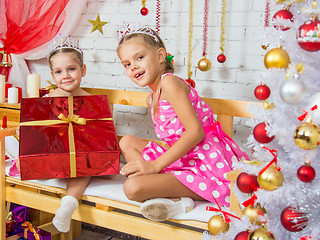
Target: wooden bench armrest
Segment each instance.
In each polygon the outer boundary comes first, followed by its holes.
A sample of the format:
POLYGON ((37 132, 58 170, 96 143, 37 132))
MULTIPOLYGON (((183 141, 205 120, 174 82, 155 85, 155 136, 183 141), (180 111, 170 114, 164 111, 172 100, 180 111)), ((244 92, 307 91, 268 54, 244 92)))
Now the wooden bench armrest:
POLYGON ((16 133, 16 128, 14 127, 10 127, 12 128, 0 129, 0 138, 3 138, 8 136, 15 135, 16 133))

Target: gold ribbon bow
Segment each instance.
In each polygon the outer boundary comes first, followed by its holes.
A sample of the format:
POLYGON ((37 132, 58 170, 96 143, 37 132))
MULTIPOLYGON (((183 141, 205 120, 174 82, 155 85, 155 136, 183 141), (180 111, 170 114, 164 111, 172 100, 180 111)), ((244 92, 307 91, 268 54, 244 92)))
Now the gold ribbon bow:
POLYGON ((39 235, 34 228, 32 224, 33 223, 31 223, 27 221, 21 224, 23 225, 20 225, 26 227, 24 231, 24 238, 28 239, 28 233, 29 229, 31 233, 32 232, 34 234, 35 240, 40 240, 40 236, 39 235))
POLYGON ((88 119, 82 118, 77 115, 73 114, 73 96, 68 96, 68 109, 69 113, 68 117, 65 117, 61 112, 58 117, 61 120, 44 120, 25 122, 20 123, 20 126, 49 126, 59 124, 63 124, 67 123, 68 125, 68 136, 69 144, 70 164, 70 177, 76 177, 76 154, 74 138, 74 133, 72 123, 73 122, 79 125, 86 125, 86 122, 92 120, 113 120, 112 118, 90 119, 88 119))
POLYGON ((48 80, 47 81, 49 84, 49 86, 43 88, 50 91, 52 91, 57 88, 57 85, 52 83, 48 80))

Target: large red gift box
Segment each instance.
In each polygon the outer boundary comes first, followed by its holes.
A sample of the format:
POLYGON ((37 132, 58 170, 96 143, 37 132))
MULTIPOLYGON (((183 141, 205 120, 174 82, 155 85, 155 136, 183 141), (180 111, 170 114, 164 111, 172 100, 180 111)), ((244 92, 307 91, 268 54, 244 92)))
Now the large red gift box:
POLYGON ((115 128, 107 96, 105 95, 91 95, 89 96, 82 96, 31 98, 23 98, 21 102, 20 137, 20 146, 19 151, 21 178, 23 180, 40 179, 63 178, 89 176, 111 175, 119 173, 120 152, 115 128))

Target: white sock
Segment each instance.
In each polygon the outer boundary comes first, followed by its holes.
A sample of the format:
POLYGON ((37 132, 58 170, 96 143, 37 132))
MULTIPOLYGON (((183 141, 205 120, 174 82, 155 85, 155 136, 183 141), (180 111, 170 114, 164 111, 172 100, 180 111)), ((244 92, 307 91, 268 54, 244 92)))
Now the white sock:
POLYGON ((52 221, 53 225, 55 226, 58 231, 66 233, 70 230, 70 223, 74 212, 78 207, 78 200, 72 196, 69 195, 65 196, 61 199, 61 205, 59 209, 57 211, 52 221))

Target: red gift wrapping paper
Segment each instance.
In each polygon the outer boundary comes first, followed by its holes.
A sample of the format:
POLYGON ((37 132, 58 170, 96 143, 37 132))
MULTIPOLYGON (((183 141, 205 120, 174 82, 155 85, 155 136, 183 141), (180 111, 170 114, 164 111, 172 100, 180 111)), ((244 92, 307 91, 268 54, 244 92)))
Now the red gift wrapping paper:
POLYGON ((62 97, 30 98, 23 98, 21 103, 20 152, 19 150, 21 180, 63 178, 89 176, 111 175, 119 173, 120 152, 115 127, 113 122, 107 95, 92 95, 90 96, 62 97), (74 143, 74 151, 71 149, 74 143), (72 161, 73 156, 76 159, 72 161))

